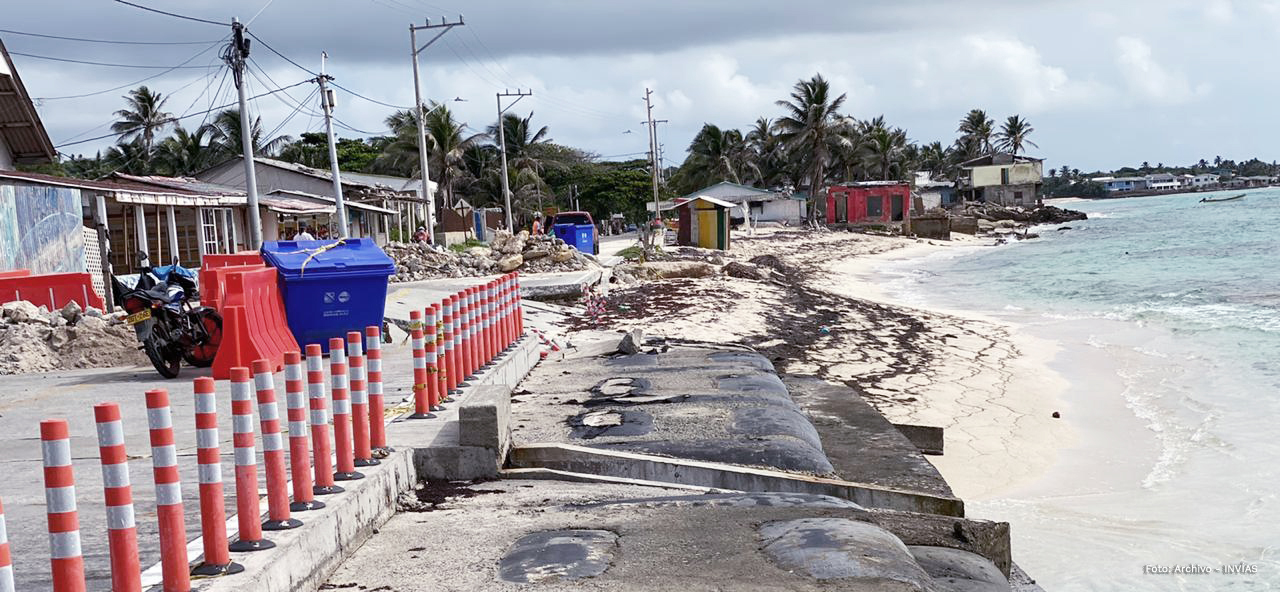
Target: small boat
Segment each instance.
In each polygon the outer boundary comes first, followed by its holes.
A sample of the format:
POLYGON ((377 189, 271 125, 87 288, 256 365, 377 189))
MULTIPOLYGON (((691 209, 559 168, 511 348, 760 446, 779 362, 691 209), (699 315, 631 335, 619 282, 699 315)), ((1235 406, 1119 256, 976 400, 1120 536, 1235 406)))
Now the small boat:
POLYGON ((1203 198, 1199 201, 1202 203, 1213 203, 1233 201, 1237 200, 1242 199, 1247 195, 1243 193, 1235 196, 1220 198, 1203 198))

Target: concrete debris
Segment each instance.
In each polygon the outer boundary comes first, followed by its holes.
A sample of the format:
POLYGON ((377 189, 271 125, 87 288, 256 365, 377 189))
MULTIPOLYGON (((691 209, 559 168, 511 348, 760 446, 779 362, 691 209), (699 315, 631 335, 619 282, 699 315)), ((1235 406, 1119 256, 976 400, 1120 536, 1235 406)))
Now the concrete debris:
POLYGON ((558 238, 546 235, 530 236, 526 230, 516 235, 498 230, 488 246, 472 246, 459 253, 423 243, 391 243, 383 250, 396 262, 396 273, 390 279, 392 283, 444 278, 475 277, 515 271, 526 273, 578 271, 599 267, 592 257, 581 253, 558 238))
POLYGON ((0 375, 42 372, 72 369, 144 365, 149 363, 144 354, 140 351, 135 332, 123 320, 123 313, 108 316, 94 308, 84 311, 78 304, 70 303, 61 310, 50 312, 27 301, 14 301, 0 306, 0 371, 0 375))

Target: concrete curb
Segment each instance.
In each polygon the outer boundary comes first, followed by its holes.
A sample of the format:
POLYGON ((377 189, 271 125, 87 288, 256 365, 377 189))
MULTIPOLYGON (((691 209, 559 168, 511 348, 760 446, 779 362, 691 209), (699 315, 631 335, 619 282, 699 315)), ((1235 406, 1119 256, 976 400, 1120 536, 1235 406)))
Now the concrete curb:
POLYGON ((320 498, 328 505, 322 510, 298 514, 305 524, 295 530, 272 533, 271 539, 277 546, 267 551, 233 554, 233 559, 245 567, 244 574, 193 581, 193 590, 204 592, 287 592, 317 589, 343 559, 395 513, 397 496, 417 485, 417 478, 409 450, 397 450, 382 460, 380 465, 361 469, 366 476, 363 480, 342 482, 345 492, 320 498))
POLYGON ((827 495, 852 501, 864 507, 960 517, 964 517, 964 504, 960 499, 849 482, 747 467, 599 449, 568 444, 546 443, 514 447, 511 453, 510 466, 518 468, 544 468, 564 471, 752 492, 763 491, 827 495))

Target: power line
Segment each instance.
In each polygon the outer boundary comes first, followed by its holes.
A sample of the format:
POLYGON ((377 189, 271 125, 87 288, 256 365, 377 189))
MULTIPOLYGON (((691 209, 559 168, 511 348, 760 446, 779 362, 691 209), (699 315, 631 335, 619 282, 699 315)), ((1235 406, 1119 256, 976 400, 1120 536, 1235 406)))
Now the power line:
MULTIPOLYGON (((214 108, 181 116, 181 117, 168 118, 159 123, 165 124, 172 123, 199 115, 204 115, 213 112, 237 106, 237 103, 229 103, 214 108)), ((138 126, 129 130, 95 137, 77 141, 60 144, 54 147, 58 148, 90 142, 108 138, 141 129, 144 126, 138 126)), ((313 82, 312 78, 295 83, 291 85, 259 94, 248 99, 256 99, 268 96, 295 87, 313 82)))
POLYGON ((114 0, 115 2, 141 9, 147 11, 177 18, 225 27, 230 25, 230 23, 225 23, 168 12, 145 6, 124 0, 114 0))
POLYGON ((98 66, 127 68, 150 69, 164 69, 170 71, 174 69, 185 68, 205 68, 208 66, 187 66, 183 65, 173 66, 149 65, 122 64, 97 62, 32 54, 9 51, 10 54, 24 57, 63 62, 98 66))
POLYGON ((93 39, 53 35, 27 32, 3 29, 0 29, 0 33, 69 41, 92 43, 126 45, 198 45, 214 43, 214 41, 158 42, 93 39))
MULTIPOLYGON (((290 64, 307 73, 313 75, 317 75, 317 73, 303 66, 296 61, 276 50, 260 38, 255 35, 251 32, 247 33, 262 45, 269 51, 290 64)), ((391 104, 378 100, 369 97, 330 81, 331 85, 352 95, 372 103, 396 109, 410 109, 410 107, 391 104)))
POLYGON ((296 67, 313 76, 317 76, 318 73, 307 68, 294 61, 272 47, 259 37, 254 34, 250 31, 246 30, 245 32, 251 37, 262 45, 272 53, 296 67))
POLYGON ((186 65, 215 47, 225 41, 229 36, 211 43, 208 47, 193 55, 183 62, 166 70, 133 82, 103 90, 83 94, 52 97, 33 97, 36 101, 57 100, 83 98, 107 93, 134 86, 162 76, 181 67, 186 65))
POLYGON ((412 107, 395 105, 367 97, 340 85, 330 80, 329 84, 354 96, 369 102, 383 106, 400 110, 408 110, 412 107))

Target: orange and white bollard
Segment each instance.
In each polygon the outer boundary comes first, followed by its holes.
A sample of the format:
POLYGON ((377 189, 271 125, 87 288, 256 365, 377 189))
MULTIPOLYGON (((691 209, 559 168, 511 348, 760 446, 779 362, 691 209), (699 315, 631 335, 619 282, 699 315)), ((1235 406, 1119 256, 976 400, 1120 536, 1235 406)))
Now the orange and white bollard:
POLYGON ((437 347, 439 340, 439 325, 438 321, 439 305, 434 304, 424 309, 424 333, 426 372, 427 379, 426 381, 428 401, 432 411, 442 411, 440 392, 440 368, 437 347))
POLYGON ((193 575, 208 577, 238 573, 244 570, 242 565, 230 561, 228 540, 225 523, 226 519, 215 389, 215 380, 209 377, 201 377, 194 380, 195 423, 196 427, 200 517, 204 557, 203 563, 192 570, 193 575))
POLYGON ((485 367, 491 366, 498 353, 497 321, 498 317, 497 305, 498 299, 497 288, 498 282, 494 280, 487 283, 485 288, 486 296, 484 333, 485 337, 485 367))
MULTIPOLYGON (((313 451, 314 482, 313 491, 315 495, 326 495, 344 492, 343 488, 335 484, 332 457, 332 445, 330 431, 322 346, 318 344, 308 344, 306 348, 306 356, 309 408, 309 419, 313 451)), ((298 464, 305 465, 305 459, 298 464)))
POLYGON ((460 364, 458 382, 459 387, 470 386, 468 380, 472 379, 473 343, 471 332, 473 328, 472 321, 473 308, 472 303, 472 289, 469 287, 459 292, 460 303, 459 322, 459 331, 457 335, 460 364))
POLYGON ((457 373, 454 334, 454 326, 455 296, 448 296, 442 302, 442 331, 439 344, 442 357, 441 365, 442 385, 440 396, 442 401, 448 401, 451 397, 455 377, 457 373))
POLYGON ((304 384, 304 374, 301 355, 296 351, 289 351, 284 354, 285 389, 289 442, 289 459, 291 480, 292 502, 289 507, 291 512, 301 512, 323 508, 325 504, 314 499, 314 491, 311 473, 308 415, 308 402, 304 384))
POLYGON ((430 419, 436 417, 431 412, 431 401, 429 393, 429 385, 430 377, 428 373, 427 352, 421 311, 413 310, 410 314, 410 330, 413 361, 413 392, 415 413, 410 416, 411 419, 430 419))
POLYGON ((261 513, 257 474, 256 452, 253 419, 253 398, 251 391, 249 367, 233 367, 230 372, 231 396, 231 407, 233 419, 233 437, 235 472, 235 486, 237 506, 238 540, 230 545, 230 550, 238 552, 258 551, 273 548, 275 544, 263 538, 259 517, 261 513))
POLYGON ((119 405, 115 403, 101 403, 94 406, 94 410, 104 487, 112 590, 123 592, 141 592, 140 566, 135 519, 121 417, 119 405))
POLYGON ((303 523, 291 517, 285 454, 281 432, 278 406, 275 393, 273 372, 274 366, 269 360, 259 359, 252 363, 260 423, 268 501, 268 520, 261 525, 264 530, 286 530, 299 527, 303 523))
POLYGON ((516 339, 522 338, 525 332, 523 309, 521 304, 520 283, 520 277, 519 272, 513 272, 514 287, 513 289, 514 311, 516 322, 516 339))
POLYGON ((363 350, 363 335, 357 331, 347 332, 346 341, 348 357, 350 384, 351 418, 353 426, 354 464, 359 467, 373 466, 381 463, 371 456, 370 427, 365 358, 363 350))
POLYGON ((329 343, 332 405, 335 455, 337 460, 334 479, 340 481, 362 479, 364 475, 355 471, 348 375, 345 352, 346 344, 344 338, 331 338, 329 343))
POLYGON ((40 422, 40 431, 44 472, 46 506, 50 543, 53 592, 85 592, 86 586, 80 540, 68 424, 65 419, 51 419, 40 422))
POLYGON ((12 562, 8 540, 3 508, 3 503, 0 501, 0 592, 16 592, 12 568, 12 562))
POLYGON ((499 332, 500 336, 499 341, 499 350, 505 352, 509 347, 512 341, 511 337, 510 296, 510 274, 504 274, 499 281, 499 332))
POLYGON ((156 496, 156 510, 159 526, 162 575, 162 589, 166 592, 189 592, 191 587, 188 561, 185 523, 176 449, 168 393, 166 389, 154 389, 145 392, 150 439, 152 450, 153 472, 156 496))
POLYGON ((453 321, 452 325, 453 333, 453 348, 452 352, 455 362, 450 369, 454 373, 450 381, 452 386, 450 394, 460 394, 460 387, 466 376, 466 359, 464 321, 465 323, 465 294, 461 292, 453 299, 453 321))
POLYGON ((381 327, 376 325, 365 327, 365 345, 368 371, 367 384, 369 408, 370 446, 377 453, 384 454, 390 450, 386 442, 384 394, 382 372, 381 327))

